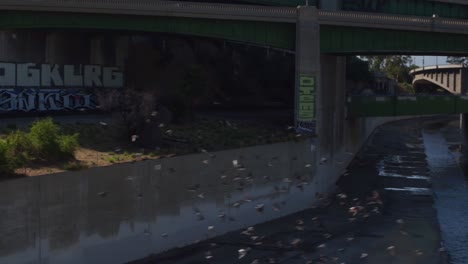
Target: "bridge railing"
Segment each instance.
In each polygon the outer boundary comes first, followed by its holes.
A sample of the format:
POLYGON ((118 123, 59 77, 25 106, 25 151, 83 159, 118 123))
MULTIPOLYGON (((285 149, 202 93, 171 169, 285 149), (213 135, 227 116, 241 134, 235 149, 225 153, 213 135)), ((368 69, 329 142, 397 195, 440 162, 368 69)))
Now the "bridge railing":
POLYGON ((464 34, 468 34, 468 20, 452 19, 446 18, 413 16, 373 13, 354 12, 344 11, 329 11, 319 10, 319 20, 320 24, 328 25, 347 26, 375 28, 384 28, 401 30, 422 31, 431 31, 453 33, 464 34))

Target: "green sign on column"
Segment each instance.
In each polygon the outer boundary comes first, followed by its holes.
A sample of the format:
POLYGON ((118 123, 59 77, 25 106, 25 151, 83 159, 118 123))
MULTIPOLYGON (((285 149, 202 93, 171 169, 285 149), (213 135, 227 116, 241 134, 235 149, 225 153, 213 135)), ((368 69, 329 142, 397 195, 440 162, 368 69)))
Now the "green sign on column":
POLYGON ((316 110, 315 106, 316 92, 316 78, 312 76, 300 76, 299 81, 299 88, 297 116, 297 120, 298 128, 299 132, 302 132, 310 134, 315 134, 316 130, 316 110))

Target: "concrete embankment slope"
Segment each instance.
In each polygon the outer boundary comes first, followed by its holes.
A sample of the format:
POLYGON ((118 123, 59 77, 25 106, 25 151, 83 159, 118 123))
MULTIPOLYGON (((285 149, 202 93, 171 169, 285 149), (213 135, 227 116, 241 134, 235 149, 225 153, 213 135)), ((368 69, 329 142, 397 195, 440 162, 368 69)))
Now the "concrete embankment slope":
MULTIPOLYGON (((434 152, 433 144, 421 136, 422 128, 425 124, 424 120, 412 120, 388 124, 377 130, 337 183, 338 193, 329 200, 324 198, 319 206, 248 228, 231 232, 225 235, 191 246, 174 250, 132 263, 135 264, 156 264, 220 263, 224 264, 275 263, 291 264, 296 263, 368 263, 389 264, 393 263, 438 264, 447 263, 446 249, 441 245, 441 239, 437 217, 440 208, 434 208, 434 198, 431 186, 431 182, 434 177, 431 156, 438 155, 446 156, 449 146, 440 144, 440 149, 434 152)), ((455 241, 457 251, 465 245, 458 234, 458 239, 452 239, 447 244, 449 253, 454 248, 449 246, 455 241)), ((451 223, 450 230, 461 225, 451 223)), ((438 177, 452 177, 442 172, 438 177)), ((451 211, 450 206, 445 206, 442 211, 451 211)), ((448 163, 454 163, 451 157, 448 163)))
POLYGON ((307 140, 223 151, 212 153, 204 153, 131 163, 15 180, 0 182, 0 263, 69 263, 110 264, 123 263, 217 236, 227 232, 264 222, 306 209, 318 200, 319 194, 329 191, 367 138, 377 126, 393 119, 368 119, 346 122, 343 130, 333 136, 334 140, 317 144, 317 140, 307 140))

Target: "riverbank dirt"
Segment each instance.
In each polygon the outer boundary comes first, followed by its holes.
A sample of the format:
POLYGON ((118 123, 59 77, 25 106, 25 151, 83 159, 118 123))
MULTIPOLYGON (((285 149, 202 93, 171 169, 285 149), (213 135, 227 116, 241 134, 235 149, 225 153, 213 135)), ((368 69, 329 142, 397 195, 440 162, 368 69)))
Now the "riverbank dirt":
MULTIPOLYGON (((158 128, 162 145, 150 148, 141 147, 140 141, 144 140, 144 136, 138 133, 134 135, 126 135, 125 130, 118 117, 107 115, 83 116, 54 116, 54 121, 58 123, 62 132, 68 134, 79 133, 80 148, 75 152, 75 159, 58 162, 45 162, 30 164, 16 170, 17 176, 37 176, 71 170, 78 170, 91 167, 108 166, 114 164, 161 158, 207 151, 216 151, 258 145, 297 140, 301 140, 294 131, 293 127, 288 126, 288 116, 283 113, 278 114, 271 112, 243 113, 232 112, 200 115, 195 121, 188 124, 159 124, 158 128)), ((4 138, 10 133, 16 130, 26 130, 37 118, 17 118, 15 119, 2 119, 0 123, 0 138, 4 138)))
MULTIPOLYGON (((421 132, 425 120, 408 120, 388 124, 377 129, 366 145, 337 183, 337 192, 330 197, 319 197, 321 202, 304 211, 246 229, 235 231, 219 237, 137 261, 131 264, 149 264, 230 263, 374 263, 378 264, 403 263, 439 264, 448 262, 448 257, 442 244, 432 195, 428 169, 421 132)), ((264 210, 282 210, 279 208, 269 208, 265 206, 264 210)))

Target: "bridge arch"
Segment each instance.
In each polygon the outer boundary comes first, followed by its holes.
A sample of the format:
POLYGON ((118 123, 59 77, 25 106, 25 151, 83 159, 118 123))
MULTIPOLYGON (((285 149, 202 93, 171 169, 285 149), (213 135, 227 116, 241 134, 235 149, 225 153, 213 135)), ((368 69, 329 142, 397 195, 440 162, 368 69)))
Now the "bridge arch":
POLYGON ((421 85, 430 84, 435 85, 453 94, 466 94, 468 91, 468 85, 467 81, 468 73, 468 69, 463 65, 443 65, 439 66, 432 66, 420 68, 414 70, 410 73, 414 78, 413 85, 421 85))

